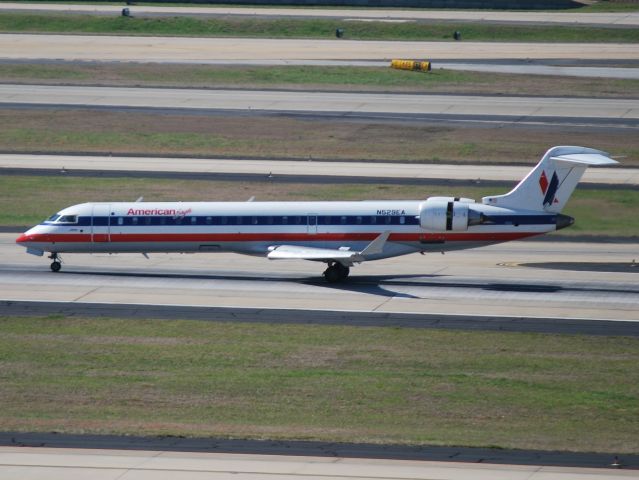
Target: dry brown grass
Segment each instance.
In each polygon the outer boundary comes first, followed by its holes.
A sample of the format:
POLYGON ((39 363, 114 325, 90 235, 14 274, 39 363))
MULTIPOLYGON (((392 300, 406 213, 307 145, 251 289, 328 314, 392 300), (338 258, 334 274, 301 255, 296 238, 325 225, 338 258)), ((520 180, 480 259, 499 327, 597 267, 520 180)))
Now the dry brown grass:
POLYGON ((242 156, 266 158, 297 158, 476 163, 480 162, 503 163, 534 162, 550 145, 571 144, 592 146, 627 156, 622 160, 625 166, 639 165, 639 136, 622 131, 597 131, 567 127, 539 128, 497 124, 477 127, 437 123, 387 123, 363 121, 314 120, 277 116, 242 117, 237 116, 181 115, 112 112, 84 110, 6 110, 0 111, 0 124, 5 126, 0 132, 0 150, 9 151, 129 153, 156 155, 242 156))

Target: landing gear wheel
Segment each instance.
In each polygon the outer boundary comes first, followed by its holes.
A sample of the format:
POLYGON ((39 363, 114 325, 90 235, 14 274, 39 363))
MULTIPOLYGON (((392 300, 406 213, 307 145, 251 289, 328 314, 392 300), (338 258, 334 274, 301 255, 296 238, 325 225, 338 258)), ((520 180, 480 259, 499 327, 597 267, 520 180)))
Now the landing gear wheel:
POLYGON ((335 283, 343 281, 348 277, 350 270, 349 268, 338 262, 330 263, 328 267, 323 274, 326 280, 330 283, 335 283))
POLYGON ((50 266, 50 267, 53 272, 57 272, 60 271, 61 267, 61 263, 60 261, 57 253, 51 253, 51 254, 48 258, 52 259, 53 261, 50 266))

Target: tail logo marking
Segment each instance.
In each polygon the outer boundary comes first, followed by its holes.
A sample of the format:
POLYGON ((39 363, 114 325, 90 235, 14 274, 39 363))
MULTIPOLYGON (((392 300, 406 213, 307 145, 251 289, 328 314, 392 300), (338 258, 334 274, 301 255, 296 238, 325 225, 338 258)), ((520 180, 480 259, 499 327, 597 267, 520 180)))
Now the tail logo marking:
POLYGON ((541 178, 540 176, 539 183, 543 194, 547 193, 546 192, 548 187, 548 181, 546 176, 545 171, 542 171, 541 178))
POLYGON ((559 184, 559 180, 555 171, 553 174, 551 179, 549 183, 544 170, 542 174, 539 181, 540 186, 542 191, 545 195, 543 202, 543 206, 549 206, 556 202, 555 195, 557 191, 559 184))

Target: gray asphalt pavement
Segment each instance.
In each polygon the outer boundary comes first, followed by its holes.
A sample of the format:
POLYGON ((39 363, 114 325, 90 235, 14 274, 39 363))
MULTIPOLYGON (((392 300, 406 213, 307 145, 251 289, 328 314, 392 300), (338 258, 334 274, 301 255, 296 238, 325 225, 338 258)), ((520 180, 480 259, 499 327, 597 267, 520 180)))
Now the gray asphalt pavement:
POLYGON ((300 91, 153 88, 84 87, 0 84, 0 103, 7 107, 61 108, 73 107, 165 112, 213 112, 237 114, 270 114, 275 113, 306 116, 310 118, 342 118, 393 121, 434 121, 438 119, 450 121, 533 124, 591 125, 633 129, 639 127, 639 99, 622 99, 546 97, 362 93, 300 91))
MULTIPOLYGON (((582 453, 553 451, 431 446, 390 445, 326 442, 276 440, 251 440, 204 438, 187 438, 162 436, 148 437, 105 435, 5 432, 0 432, 0 446, 88 449, 110 449, 155 451, 196 452, 325 457, 409 460, 520 465, 540 465, 591 468, 610 468, 610 464, 614 462, 615 455, 608 453, 582 453)), ((625 469, 639 468, 639 455, 621 455, 619 459, 625 469)))

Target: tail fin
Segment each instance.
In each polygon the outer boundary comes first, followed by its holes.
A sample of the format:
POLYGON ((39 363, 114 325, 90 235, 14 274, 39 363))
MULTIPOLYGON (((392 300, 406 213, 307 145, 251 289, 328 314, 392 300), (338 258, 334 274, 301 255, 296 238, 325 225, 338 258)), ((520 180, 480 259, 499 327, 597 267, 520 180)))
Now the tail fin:
POLYGON ((548 150, 534 169, 511 191, 504 195, 484 197, 482 200, 484 204, 499 207, 556 213, 562 210, 588 166, 594 166, 613 165, 619 163, 610 158, 608 153, 590 148, 574 146, 557 146, 548 150))

